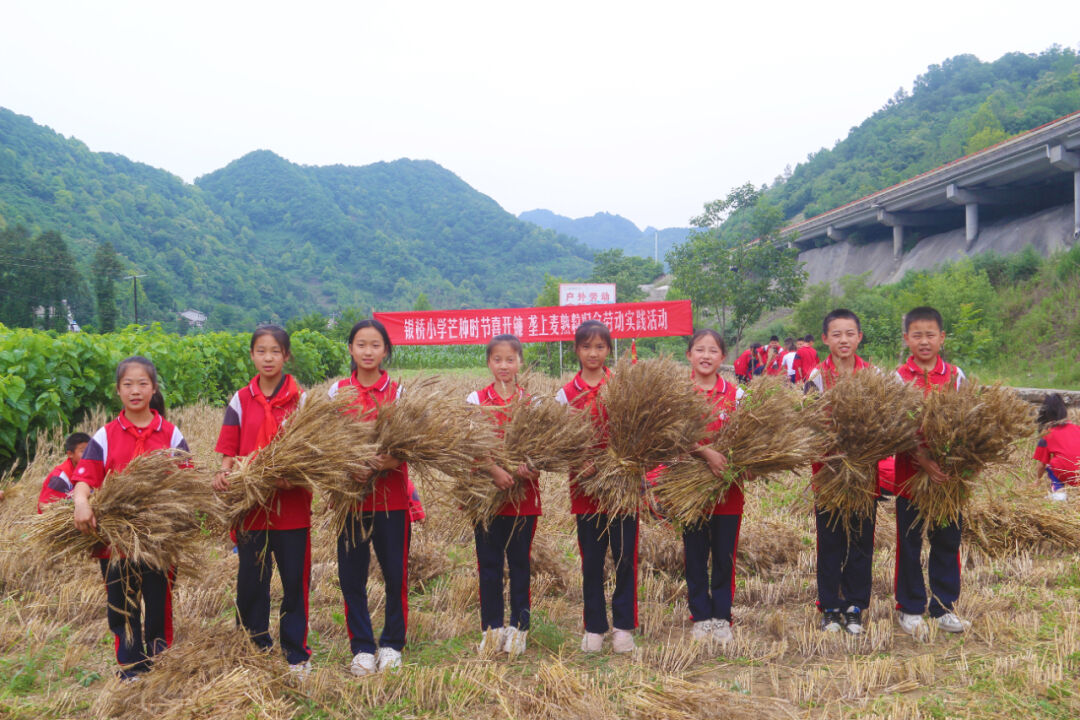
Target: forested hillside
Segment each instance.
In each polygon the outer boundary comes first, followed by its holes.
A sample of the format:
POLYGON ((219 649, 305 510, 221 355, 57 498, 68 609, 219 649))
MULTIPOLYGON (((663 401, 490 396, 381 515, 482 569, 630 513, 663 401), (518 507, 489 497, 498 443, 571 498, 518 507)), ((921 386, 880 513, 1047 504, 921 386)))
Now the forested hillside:
POLYGON ((620 249, 627 255, 652 258, 655 250, 654 243, 658 246, 658 258, 662 261, 668 251, 675 245, 684 241, 690 232, 690 228, 668 228, 660 230, 651 227, 641 230, 631 221, 619 215, 601 212, 589 217, 569 218, 545 209, 537 209, 520 213, 518 218, 579 240, 594 250, 620 249))
MULTIPOLYGON (((24 225, 33 235, 56 230, 64 239, 84 276, 98 245, 112 242, 125 273, 135 270, 140 274, 139 320, 175 321, 176 312, 190 306, 207 313, 210 328, 241 328, 260 320, 281 320, 314 310, 353 306, 393 309, 411 306, 422 291, 434 306, 528 305, 542 286, 545 272, 571 278, 590 276, 592 252, 578 241, 518 220, 434 162, 403 160, 364 167, 302 167, 266 151, 253 152, 191 185, 167 172, 113 154, 91 152, 81 141, 61 135, 0 107, 0 230, 24 225)), ((132 293, 117 293, 123 303, 132 293)), ((35 259, 20 255, 20 263, 35 259)))

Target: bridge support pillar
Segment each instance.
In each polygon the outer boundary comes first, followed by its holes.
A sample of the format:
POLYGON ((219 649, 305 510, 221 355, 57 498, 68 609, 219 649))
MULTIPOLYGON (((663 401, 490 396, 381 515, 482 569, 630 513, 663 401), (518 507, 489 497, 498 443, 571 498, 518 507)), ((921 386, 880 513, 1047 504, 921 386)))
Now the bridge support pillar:
POLYGON ((900 261, 903 253, 904 233, 904 226, 897 224, 892 226, 893 242, 894 260, 900 261))
POLYGON ((965 234, 966 244, 965 249, 969 250, 978 236, 979 230, 979 207, 977 203, 969 203, 965 205, 965 234))
POLYGON ((1080 170, 1074 171, 1074 240, 1080 239, 1080 170))

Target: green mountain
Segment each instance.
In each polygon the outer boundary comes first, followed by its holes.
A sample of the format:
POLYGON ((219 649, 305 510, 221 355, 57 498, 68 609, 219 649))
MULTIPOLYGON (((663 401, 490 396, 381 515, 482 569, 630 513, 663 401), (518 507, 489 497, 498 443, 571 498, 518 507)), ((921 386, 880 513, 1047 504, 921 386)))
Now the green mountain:
POLYGON ((594 250, 622 249, 627 255, 652 258, 656 250, 661 263, 671 247, 684 241, 690 232, 690 228, 669 228, 658 230, 652 227, 641 230, 631 221, 619 215, 601 212, 590 217, 570 218, 545 209, 538 209, 519 213, 518 219, 532 223, 579 240, 594 250))
POLYGON ((63 235, 85 276, 97 245, 110 240, 125 267, 146 275, 140 284, 139 320, 175 321, 177 311, 191 306, 209 314, 209 327, 244 328, 259 320, 280 320, 313 311, 349 306, 395 309, 410 307, 421 291, 435 307, 518 306, 530 304, 542 287, 545 273, 571 278, 590 275, 592 251, 574 239, 520 221, 447 170, 432 162, 404 160, 361 167, 311 167, 296 165, 268 151, 253 152, 190 184, 167 172, 109 153, 93 153, 82 143, 0 107, 0 230, 24 225, 34 233, 55 230, 63 235))

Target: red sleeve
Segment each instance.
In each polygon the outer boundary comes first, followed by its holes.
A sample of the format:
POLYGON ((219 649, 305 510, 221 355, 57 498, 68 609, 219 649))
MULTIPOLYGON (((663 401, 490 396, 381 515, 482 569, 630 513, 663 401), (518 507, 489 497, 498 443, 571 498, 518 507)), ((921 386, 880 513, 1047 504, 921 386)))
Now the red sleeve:
POLYGON ((418 522, 424 520, 426 516, 417 490, 411 479, 407 479, 407 490, 409 497, 409 516, 410 522, 418 522))
POLYGON ((84 482, 92 488, 100 488, 105 477, 106 448, 108 444, 106 429, 102 428, 94 436, 88 444, 79 463, 76 467, 72 480, 73 484, 84 482))
POLYGON ((1052 458, 1052 456, 1049 450, 1046 438, 1044 437, 1038 440, 1033 456, 1034 459, 1046 465, 1049 465, 1052 458))

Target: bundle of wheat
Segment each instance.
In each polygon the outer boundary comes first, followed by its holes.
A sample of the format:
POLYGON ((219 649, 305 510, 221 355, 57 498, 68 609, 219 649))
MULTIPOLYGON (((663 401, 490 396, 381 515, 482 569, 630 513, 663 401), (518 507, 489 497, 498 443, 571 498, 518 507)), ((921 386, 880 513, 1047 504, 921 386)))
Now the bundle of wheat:
POLYGON ((29 538, 43 548, 46 557, 67 554, 84 555, 102 545, 110 546, 113 558, 123 557, 164 572, 197 555, 203 529, 208 517, 220 519, 222 508, 203 473, 191 467, 188 454, 172 450, 159 450, 135 457, 122 472, 109 475, 100 489, 90 496, 90 505, 94 512, 97 526, 94 532, 86 534, 77 531, 72 522, 72 506, 70 502, 53 503, 31 521, 29 538))
POLYGON ((822 466, 814 476, 815 503, 818 509, 831 514, 831 523, 839 522, 849 527, 858 520, 873 515, 878 491, 877 465, 880 460, 916 447, 918 440, 919 416, 922 399, 919 391, 911 385, 898 382, 894 376, 871 369, 839 377, 834 386, 826 390, 820 399, 824 412, 819 416, 828 442, 822 466))
POLYGON ((578 477, 580 490, 595 499, 600 511, 611 515, 636 513, 641 507, 646 472, 662 463, 672 461, 696 448, 704 436, 709 419, 709 409, 702 397, 694 389, 688 369, 667 355, 634 364, 624 357, 600 392, 600 401, 606 412, 606 446, 594 456, 595 472, 578 477))
POLYGON ((1035 550, 1074 553, 1080 551, 1080 517, 1072 503, 1047 502, 1043 489, 1029 486, 998 493, 976 493, 964 514, 964 530, 968 539, 985 553, 996 557, 1018 552, 1035 550))
POLYGON ((925 471, 920 471, 907 481, 907 491, 922 520, 934 526, 958 520, 962 509, 971 495, 976 476, 986 467, 1008 461, 1016 442, 1035 433, 1035 408, 1020 398, 1015 392, 1000 385, 984 386, 970 379, 956 390, 930 392, 925 398, 922 415, 921 432, 929 457, 939 465, 946 476, 945 483, 933 482, 925 471))
POLYGON ((733 484, 746 478, 765 480, 803 467, 822 455, 825 439, 817 429, 821 412, 818 404, 806 401, 785 379, 763 376, 752 381, 741 401, 709 446, 728 457, 727 469, 719 476, 715 475, 704 460, 691 456, 673 463, 660 474, 652 491, 667 518, 683 526, 691 526, 702 521, 733 484))
POLYGON ((240 461, 229 477, 229 489, 221 496, 228 510, 229 527, 238 527, 247 515, 253 511, 269 514, 277 510, 279 481, 308 490, 317 489, 332 494, 336 489, 353 484, 350 477, 368 471, 376 449, 371 443, 371 425, 359 422, 345 411, 355 399, 355 390, 347 388, 332 398, 323 393, 310 393, 303 404, 287 420, 277 437, 265 447, 240 461))

